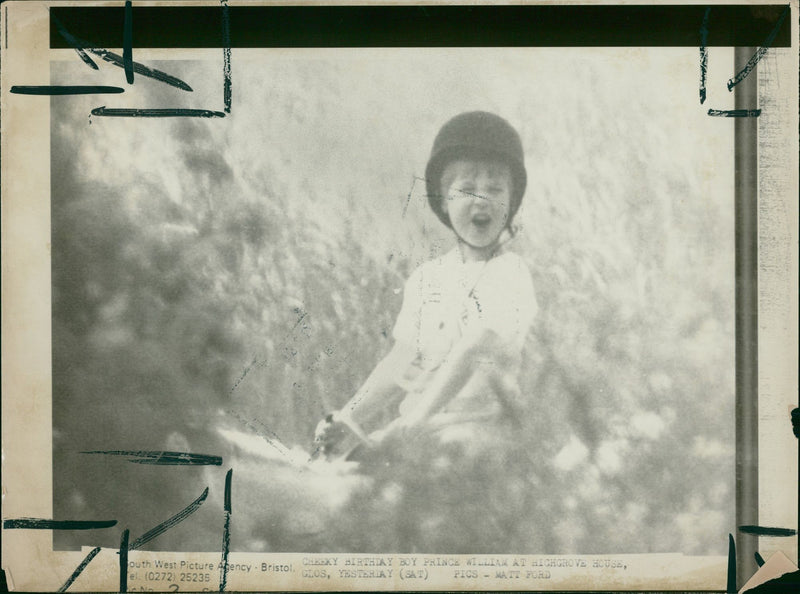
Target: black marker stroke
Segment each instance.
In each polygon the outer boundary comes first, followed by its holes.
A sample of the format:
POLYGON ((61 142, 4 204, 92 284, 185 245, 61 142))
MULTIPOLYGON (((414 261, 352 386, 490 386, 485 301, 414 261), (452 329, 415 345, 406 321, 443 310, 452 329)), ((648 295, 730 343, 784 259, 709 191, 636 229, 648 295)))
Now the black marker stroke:
MULTIPOLYGON (((175 77, 158 70, 149 68, 137 62, 133 61, 132 66, 133 71, 137 74, 157 80, 161 82, 188 92, 194 91, 188 84, 175 77)), ((124 67, 124 61, 122 57, 117 54, 104 49, 88 48, 89 51, 100 57, 105 61, 115 66, 124 67)))
POLYGON ((96 94, 117 94, 122 93, 126 90, 120 87, 96 85, 39 85, 35 86, 15 85, 10 88, 11 93, 27 95, 73 95, 96 94))
POLYGON ((95 70, 99 70, 99 68, 95 62, 88 55, 83 48, 72 35, 69 34, 61 22, 51 13, 51 17, 59 33, 76 52, 84 63, 91 68, 95 70))
POLYGON ((708 109, 708 115, 714 117, 759 117, 761 113, 761 109, 753 109, 751 110, 745 109, 723 110, 713 109, 708 109))
POLYGON ((728 556, 727 581, 726 594, 736 594, 737 590, 736 585, 736 548, 734 538, 732 534, 729 534, 729 547, 728 556))
POLYGON ((143 464, 166 465, 213 465, 220 466, 223 459, 219 456, 181 452, 167 451, 135 451, 119 450, 101 451, 95 450, 80 452, 84 454, 98 454, 129 457, 128 462, 143 464))
MULTIPOLYGON (((62 37, 74 48, 78 48, 85 49, 109 63, 118 67, 125 68, 125 62, 124 57, 102 48, 94 47, 94 44, 71 35, 63 26, 56 22, 58 30, 62 37)), ((135 61, 131 61, 131 69, 137 74, 144 76, 189 92, 193 90, 189 85, 177 78, 156 69, 151 69, 135 61)))
POLYGON ((135 550, 162 534, 195 512, 200 507, 207 497, 209 492, 208 486, 206 487, 202 494, 185 508, 165 521, 148 531, 129 545, 129 550, 135 550))
POLYGON ((117 117, 180 117, 225 118, 225 112, 200 109, 144 109, 122 108, 108 108, 102 106, 92 110, 91 114, 96 116, 117 117))
POLYGON ((120 558, 119 562, 120 564, 120 585, 119 592, 123 593, 127 592, 128 550, 128 544, 130 531, 129 529, 125 529, 122 534, 121 538, 119 554, 120 558))
POLYGON ((232 93, 231 70, 231 52, 230 29, 230 21, 229 10, 227 0, 220 0, 222 9, 222 26, 223 48, 223 88, 224 112, 230 115, 231 111, 232 93))
POLYGON ((752 525, 743 525, 738 528, 741 533, 763 536, 786 537, 791 537, 796 535, 797 531, 793 529, 776 527, 767 527, 752 525))
POLYGON ((112 527, 117 524, 117 520, 97 520, 93 521, 79 520, 57 520, 32 518, 3 519, 3 529, 25 529, 48 530, 81 530, 102 529, 112 527))
POLYGON ((66 591, 94 558, 101 551, 101 547, 95 547, 84 559, 78 566, 69 578, 57 591, 60 593, 66 591))
POLYGON ((233 469, 231 467, 226 474, 224 496, 224 518, 225 516, 220 569, 220 584, 219 591, 224 593, 227 583, 227 573, 228 559, 230 544, 230 522, 232 510, 231 492, 232 484, 232 473, 233 469))
POLYGON ((711 7, 708 7, 705 12, 700 30, 701 39, 700 50, 700 89, 699 87, 700 104, 704 103, 706 99, 706 82, 707 74, 708 50, 706 46, 708 35, 708 24, 711 7))
POLYGON ((132 20, 132 4, 131 0, 125 0, 123 35, 123 66, 125 73, 127 84, 133 84, 134 80, 133 62, 132 55, 132 20))
POLYGON ((778 20, 778 22, 759 48, 756 51, 744 67, 732 78, 728 81, 727 86, 729 91, 748 76, 767 51, 774 40, 782 24, 790 9, 787 4, 778 20))

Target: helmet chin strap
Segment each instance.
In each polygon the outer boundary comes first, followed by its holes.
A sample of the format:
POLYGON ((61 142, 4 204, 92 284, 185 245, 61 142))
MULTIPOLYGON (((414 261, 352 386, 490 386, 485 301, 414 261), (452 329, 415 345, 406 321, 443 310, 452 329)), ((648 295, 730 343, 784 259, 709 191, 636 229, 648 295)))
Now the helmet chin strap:
POLYGON ((507 237, 501 241, 498 241, 498 247, 501 247, 512 241, 516 236, 518 229, 512 222, 513 221, 509 220, 504 228, 501 232, 501 236, 504 230, 507 232, 507 237))

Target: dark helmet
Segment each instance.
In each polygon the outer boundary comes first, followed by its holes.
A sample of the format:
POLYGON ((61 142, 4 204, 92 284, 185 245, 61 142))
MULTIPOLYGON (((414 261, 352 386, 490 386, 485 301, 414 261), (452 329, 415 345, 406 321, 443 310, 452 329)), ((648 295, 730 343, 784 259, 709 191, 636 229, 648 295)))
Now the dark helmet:
POLYGON ((522 144, 519 134, 506 120, 492 113, 480 111, 459 114, 444 124, 435 139, 426 170, 426 186, 429 204, 440 220, 447 226, 451 227, 449 216, 442 206, 441 177, 444 169, 449 162, 461 158, 474 158, 496 160, 510 165, 513 182, 513 192, 508 221, 509 226, 520 205, 527 181, 522 144))

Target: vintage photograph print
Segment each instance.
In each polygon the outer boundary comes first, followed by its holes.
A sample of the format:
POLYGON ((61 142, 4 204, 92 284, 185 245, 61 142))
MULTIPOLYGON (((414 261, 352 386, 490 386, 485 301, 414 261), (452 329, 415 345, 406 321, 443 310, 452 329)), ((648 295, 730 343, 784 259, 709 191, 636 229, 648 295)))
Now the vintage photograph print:
MULTIPOLYGON (((276 50, 234 61, 232 113, 224 118, 118 118, 90 115, 98 98, 52 99, 51 172, 54 510, 56 517, 114 516, 138 534, 180 510, 208 488, 222 492, 226 468, 234 468, 233 550, 301 552, 581 553, 626 552, 727 553, 727 533, 734 524, 734 288, 733 129, 730 122, 708 117, 697 101, 697 48, 462 50, 276 50), (217 455, 225 464, 179 468, 138 455, 141 450, 217 455)), ((216 550, 219 546, 218 512, 196 515, 152 542, 160 550, 216 550)), ((107 107, 193 105, 175 88, 145 79, 136 82, 136 105, 124 95, 102 98, 107 107)), ((220 59, 153 63, 193 87, 221 77, 220 59)), ((118 534, 107 532, 59 532, 59 545, 117 546, 118 534)), ((53 84, 74 82, 87 67, 77 59, 52 65, 53 84)), ((731 65, 731 50, 714 52, 715 62, 731 65)), ((108 69, 108 84, 122 72, 108 69)))
POLYGON ((744 66, 731 43, 703 46, 714 26, 714 9, 698 12, 697 42, 607 47, 578 42, 548 47, 287 47, 229 46, 244 13, 221 4, 221 38, 185 47, 127 47, 128 21, 120 22, 121 49, 74 29, 66 9, 49 19, 52 45, 42 80, 49 152, 38 155, 50 192, 42 198, 48 247, 51 416, 39 430, 49 435, 51 518, 86 524, 52 531, 52 551, 78 560, 90 559, 73 589, 108 583, 121 589, 248 589, 589 588, 610 571, 617 586, 659 584, 658 572, 686 561, 688 581, 702 588, 725 588, 730 534, 737 535, 737 431, 743 366, 737 367, 737 294, 742 213, 737 206, 737 122, 783 126, 793 112, 768 101, 775 86, 795 84, 785 73, 797 58, 788 42, 764 50, 750 79, 729 83, 744 66), (125 575, 91 582, 91 558, 99 554, 125 575), (733 86, 754 88, 757 104, 742 106, 733 86))

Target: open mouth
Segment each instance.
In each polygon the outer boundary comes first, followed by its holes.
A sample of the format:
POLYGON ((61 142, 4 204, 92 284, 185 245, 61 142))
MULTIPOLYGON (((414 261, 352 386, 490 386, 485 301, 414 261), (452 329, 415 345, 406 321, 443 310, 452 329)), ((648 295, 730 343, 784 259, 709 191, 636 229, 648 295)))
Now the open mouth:
POLYGON ((479 213, 472 216, 472 224, 479 228, 484 228, 488 226, 491 221, 491 216, 485 213, 479 213))

